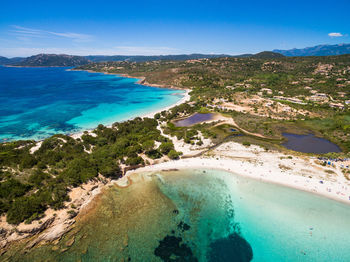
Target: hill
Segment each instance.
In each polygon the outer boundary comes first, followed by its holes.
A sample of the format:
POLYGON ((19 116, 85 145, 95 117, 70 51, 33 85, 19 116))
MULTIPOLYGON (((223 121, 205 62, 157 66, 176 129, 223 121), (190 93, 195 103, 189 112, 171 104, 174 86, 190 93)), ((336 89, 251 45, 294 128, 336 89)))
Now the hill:
POLYGON ((179 54, 181 55, 161 55, 147 56, 143 56, 141 55, 137 56, 129 55, 131 56, 123 55, 108 56, 98 55, 94 56, 94 55, 86 56, 84 57, 88 59, 89 60, 93 62, 109 62, 118 61, 139 62, 155 61, 166 60, 179 61, 195 59, 211 58, 228 57, 229 57, 229 55, 221 54, 187 54, 189 55, 183 54, 179 54))
POLYGON ((19 63, 25 59, 25 58, 20 57, 8 58, 1 56, 0 57, 0 65, 12 65, 18 63, 19 63))
POLYGON ((88 64, 90 61, 84 57, 80 56, 76 56, 61 54, 60 55, 54 54, 38 54, 40 55, 35 55, 27 58, 22 61, 14 65, 21 66, 78 66, 88 64))
POLYGON ((264 51, 259 53, 258 53, 251 56, 251 57, 256 58, 266 59, 270 59, 281 58, 285 56, 279 53, 268 51, 264 51))
POLYGON ((350 44, 337 44, 335 45, 319 45, 312 47, 308 47, 300 49, 296 49, 296 48, 289 50, 280 50, 276 49, 272 51, 278 53, 285 55, 286 56, 326 56, 337 55, 350 54, 350 44))

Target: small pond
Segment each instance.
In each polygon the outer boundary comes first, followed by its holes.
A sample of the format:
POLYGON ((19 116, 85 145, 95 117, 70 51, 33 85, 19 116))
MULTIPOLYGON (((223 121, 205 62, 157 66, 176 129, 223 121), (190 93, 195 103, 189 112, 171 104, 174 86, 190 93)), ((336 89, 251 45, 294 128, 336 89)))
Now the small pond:
POLYGON ((213 119, 214 115, 213 113, 208 113, 204 114, 198 113, 196 113, 191 116, 187 118, 180 120, 176 121, 175 124, 178 127, 182 127, 189 126, 202 122, 206 121, 211 120, 213 119))
POLYGON ((289 149, 300 152, 322 154, 332 152, 341 152, 341 149, 335 144, 323 138, 316 137, 314 134, 301 135, 288 133, 282 133, 283 136, 289 140, 281 145, 285 146, 288 150, 289 149))

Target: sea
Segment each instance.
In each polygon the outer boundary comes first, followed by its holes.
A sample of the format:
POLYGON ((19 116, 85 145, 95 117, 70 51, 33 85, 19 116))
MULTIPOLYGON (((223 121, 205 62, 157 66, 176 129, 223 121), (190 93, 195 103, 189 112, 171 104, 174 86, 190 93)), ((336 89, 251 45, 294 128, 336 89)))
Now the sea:
POLYGON ((101 73, 92 73, 84 71, 72 71, 64 67, 21 68, 17 67, 0 67, 0 142, 13 140, 28 139, 41 140, 57 133, 69 134, 95 128, 100 124, 109 125, 115 122, 127 120, 138 116, 142 116, 172 105, 179 101, 183 96, 184 91, 146 86, 137 84, 138 79, 121 77, 117 75, 109 75, 101 73))
POLYGON ((186 169, 182 170, 158 171, 131 174, 131 185, 123 189, 115 185, 105 190, 92 201, 90 207, 82 214, 78 216, 72 229, 59 242, 39 245, 25 251, 24 244, 20 244, 3 255, 14 261, 132 261, 143 262, 147 261, 164 262, 184 261, 199 262, 245 262, 250 261, 263 262, 292 261, 343 262, 350 261, 349 239, 350 231, 350 209, 348 205, 295 189, 263 182, 224 171, 211 169, 186 169))

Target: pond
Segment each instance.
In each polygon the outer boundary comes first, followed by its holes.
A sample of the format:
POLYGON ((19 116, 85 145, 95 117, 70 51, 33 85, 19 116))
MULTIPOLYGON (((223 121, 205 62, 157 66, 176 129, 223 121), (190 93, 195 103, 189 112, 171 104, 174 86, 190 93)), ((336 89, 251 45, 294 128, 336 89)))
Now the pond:
POLYGON ((182 127, 189 126, 202 122, 210 120, 212 120, 214 116, 214 114, 210 113, 200 114, 202 113, 196 113, 191 116, 181 120, 175 121, 175 125, 178 127, 182 127))
POLYGON ((283 136, 289 140, 281 145, 285 146, 288 150, 289 149, 300 152, 322 154, 332 152, 341 152, 341 149, 335 144, 323 138, 317 137, 313 134, 301 135, 289 133, 282 133, 283 136))

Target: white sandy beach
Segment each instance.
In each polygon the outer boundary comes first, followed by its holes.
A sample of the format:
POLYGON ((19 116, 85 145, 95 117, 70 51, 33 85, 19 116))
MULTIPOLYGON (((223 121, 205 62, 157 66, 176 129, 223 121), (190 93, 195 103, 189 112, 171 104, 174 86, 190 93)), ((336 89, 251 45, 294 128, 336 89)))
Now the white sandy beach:
POLYGON ((157 171, 173 169, 194 169, 198 168, 221 169, 239 175, 248 177, 259 180, 264 182, 273 183, 313 193, 345 203, 350 204, 350 181, 346 180, 340 169, 327 167, 324 167, 316 163, 316 159, 307 157, 303 158, 294 156, 290 159, 288 156, 278 152, 266 152, 261 148, 257 146, 246 147, 240 144, 232 142, 223 144, 206 156, 192 158, 188 158, 160 163, 161 164, 147 166, 127 173, 128 175, 134 172, 153 171, 157 171), (330 170, 335 173, 330 173, 330 170))

